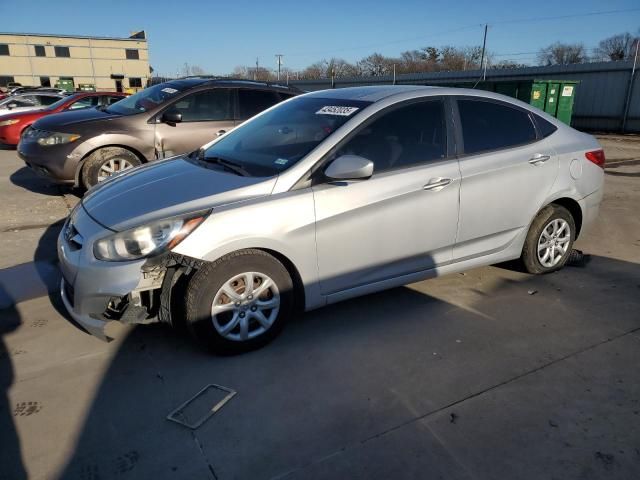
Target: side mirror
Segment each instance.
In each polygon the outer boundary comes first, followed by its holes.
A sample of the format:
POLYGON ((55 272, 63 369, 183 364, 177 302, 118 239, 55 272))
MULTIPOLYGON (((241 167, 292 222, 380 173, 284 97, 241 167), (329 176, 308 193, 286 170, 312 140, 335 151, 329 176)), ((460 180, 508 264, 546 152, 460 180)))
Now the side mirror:
POLYGON ((162 121, 166 123, 173 124, 179 123, 182 122, 182 114, 178 112, 172 111, 166 111, 162 116, 162 121))
POLYGON ((324 171, 325 176, 331 179, 340 180, 349 180, 366 179, 372 176, 374 169, 374 165, 372 161, 356 155, 343 155, 334 160, 324 171))
POLYGON ((10 110, 18 107, 18 104, 16 103, 9 103, 7 106, 8 109, 10 110))

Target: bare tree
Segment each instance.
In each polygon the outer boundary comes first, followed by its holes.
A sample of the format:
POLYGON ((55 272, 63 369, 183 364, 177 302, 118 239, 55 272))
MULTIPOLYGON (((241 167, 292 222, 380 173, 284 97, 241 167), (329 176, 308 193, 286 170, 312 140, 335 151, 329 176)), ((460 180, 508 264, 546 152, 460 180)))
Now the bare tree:
POLYGON ((562 65, 578 63, 584 63, 587 59, 586 49, 582 43, 570 44, 557 42, 540 50, 538 54, 538 61, 540 65, 562 65))
POLYGON ((362 75, 377 76, 390 75, 393 71, 393 64, 400 63, 400 60, 384 56, 378 53, 375 53, 360 60, 357 64, 358 69, 361 71, 362 75))
POLYGON ((206 71, 201 67, 197 65, 189 65, 189 64, 185 62, 182 68, 181 72, 183 76, 189 76, 206 75, 206 71))
POLYGON ((617 61, 624 60, 631 58, 634 52, 635 43, 638 39, 634 38, 630 33, 627 32, 615 35, 607 38, 599 42, 598 46, 595 50, 596 57, 603 60, 617 61))

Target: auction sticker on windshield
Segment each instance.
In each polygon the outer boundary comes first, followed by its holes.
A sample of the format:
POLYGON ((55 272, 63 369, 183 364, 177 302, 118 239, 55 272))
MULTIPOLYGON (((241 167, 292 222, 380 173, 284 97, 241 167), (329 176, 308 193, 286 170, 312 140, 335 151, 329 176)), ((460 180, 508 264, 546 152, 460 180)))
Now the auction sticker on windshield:
POLYGON ((169 94, 173 94, 179 91, 176 89, 171 88, 169 87, 165 87, 167 88, 163 88, 162 91, 169 94))
POLYGON ((327 115, 350 116, 359 109, 358 107, 338 106, 325 106, 316 112, 316 114, 327 115))

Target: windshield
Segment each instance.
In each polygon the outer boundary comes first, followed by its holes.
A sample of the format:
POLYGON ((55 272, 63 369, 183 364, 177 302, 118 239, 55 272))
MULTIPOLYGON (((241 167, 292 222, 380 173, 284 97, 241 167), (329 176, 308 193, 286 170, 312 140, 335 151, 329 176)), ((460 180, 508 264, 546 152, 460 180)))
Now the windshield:
POLYGON ((106 111, 113 114, 124 115, 131 115, 144 112, 152 109, 178 94, 182 90, 179 85, 170 83, 164 83, 144 89, 109 106, 106 111))
POLYGON ((240 167, 253 176, 271 176, 279 173, 292 166, 305 156, 321 142, 358 112, 368 106, 370 102, 339 99, 299 97, 283 104, 234 130, 207 149, 201 157, 206 161, 217 159, 226 160, 240 167))

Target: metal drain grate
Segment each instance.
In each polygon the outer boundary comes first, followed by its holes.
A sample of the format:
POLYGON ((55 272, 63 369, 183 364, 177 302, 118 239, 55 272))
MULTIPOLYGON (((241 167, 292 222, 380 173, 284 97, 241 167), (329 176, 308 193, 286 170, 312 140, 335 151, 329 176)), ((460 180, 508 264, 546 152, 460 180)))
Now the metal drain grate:
POLYGON ((197 429, 224 406, 228 401, 236 395, 236 391, 226 387, 214 384, 209 384, 188 400, 179 406, 167 416, 167 420, 177 423, 191 429, 197 429))

